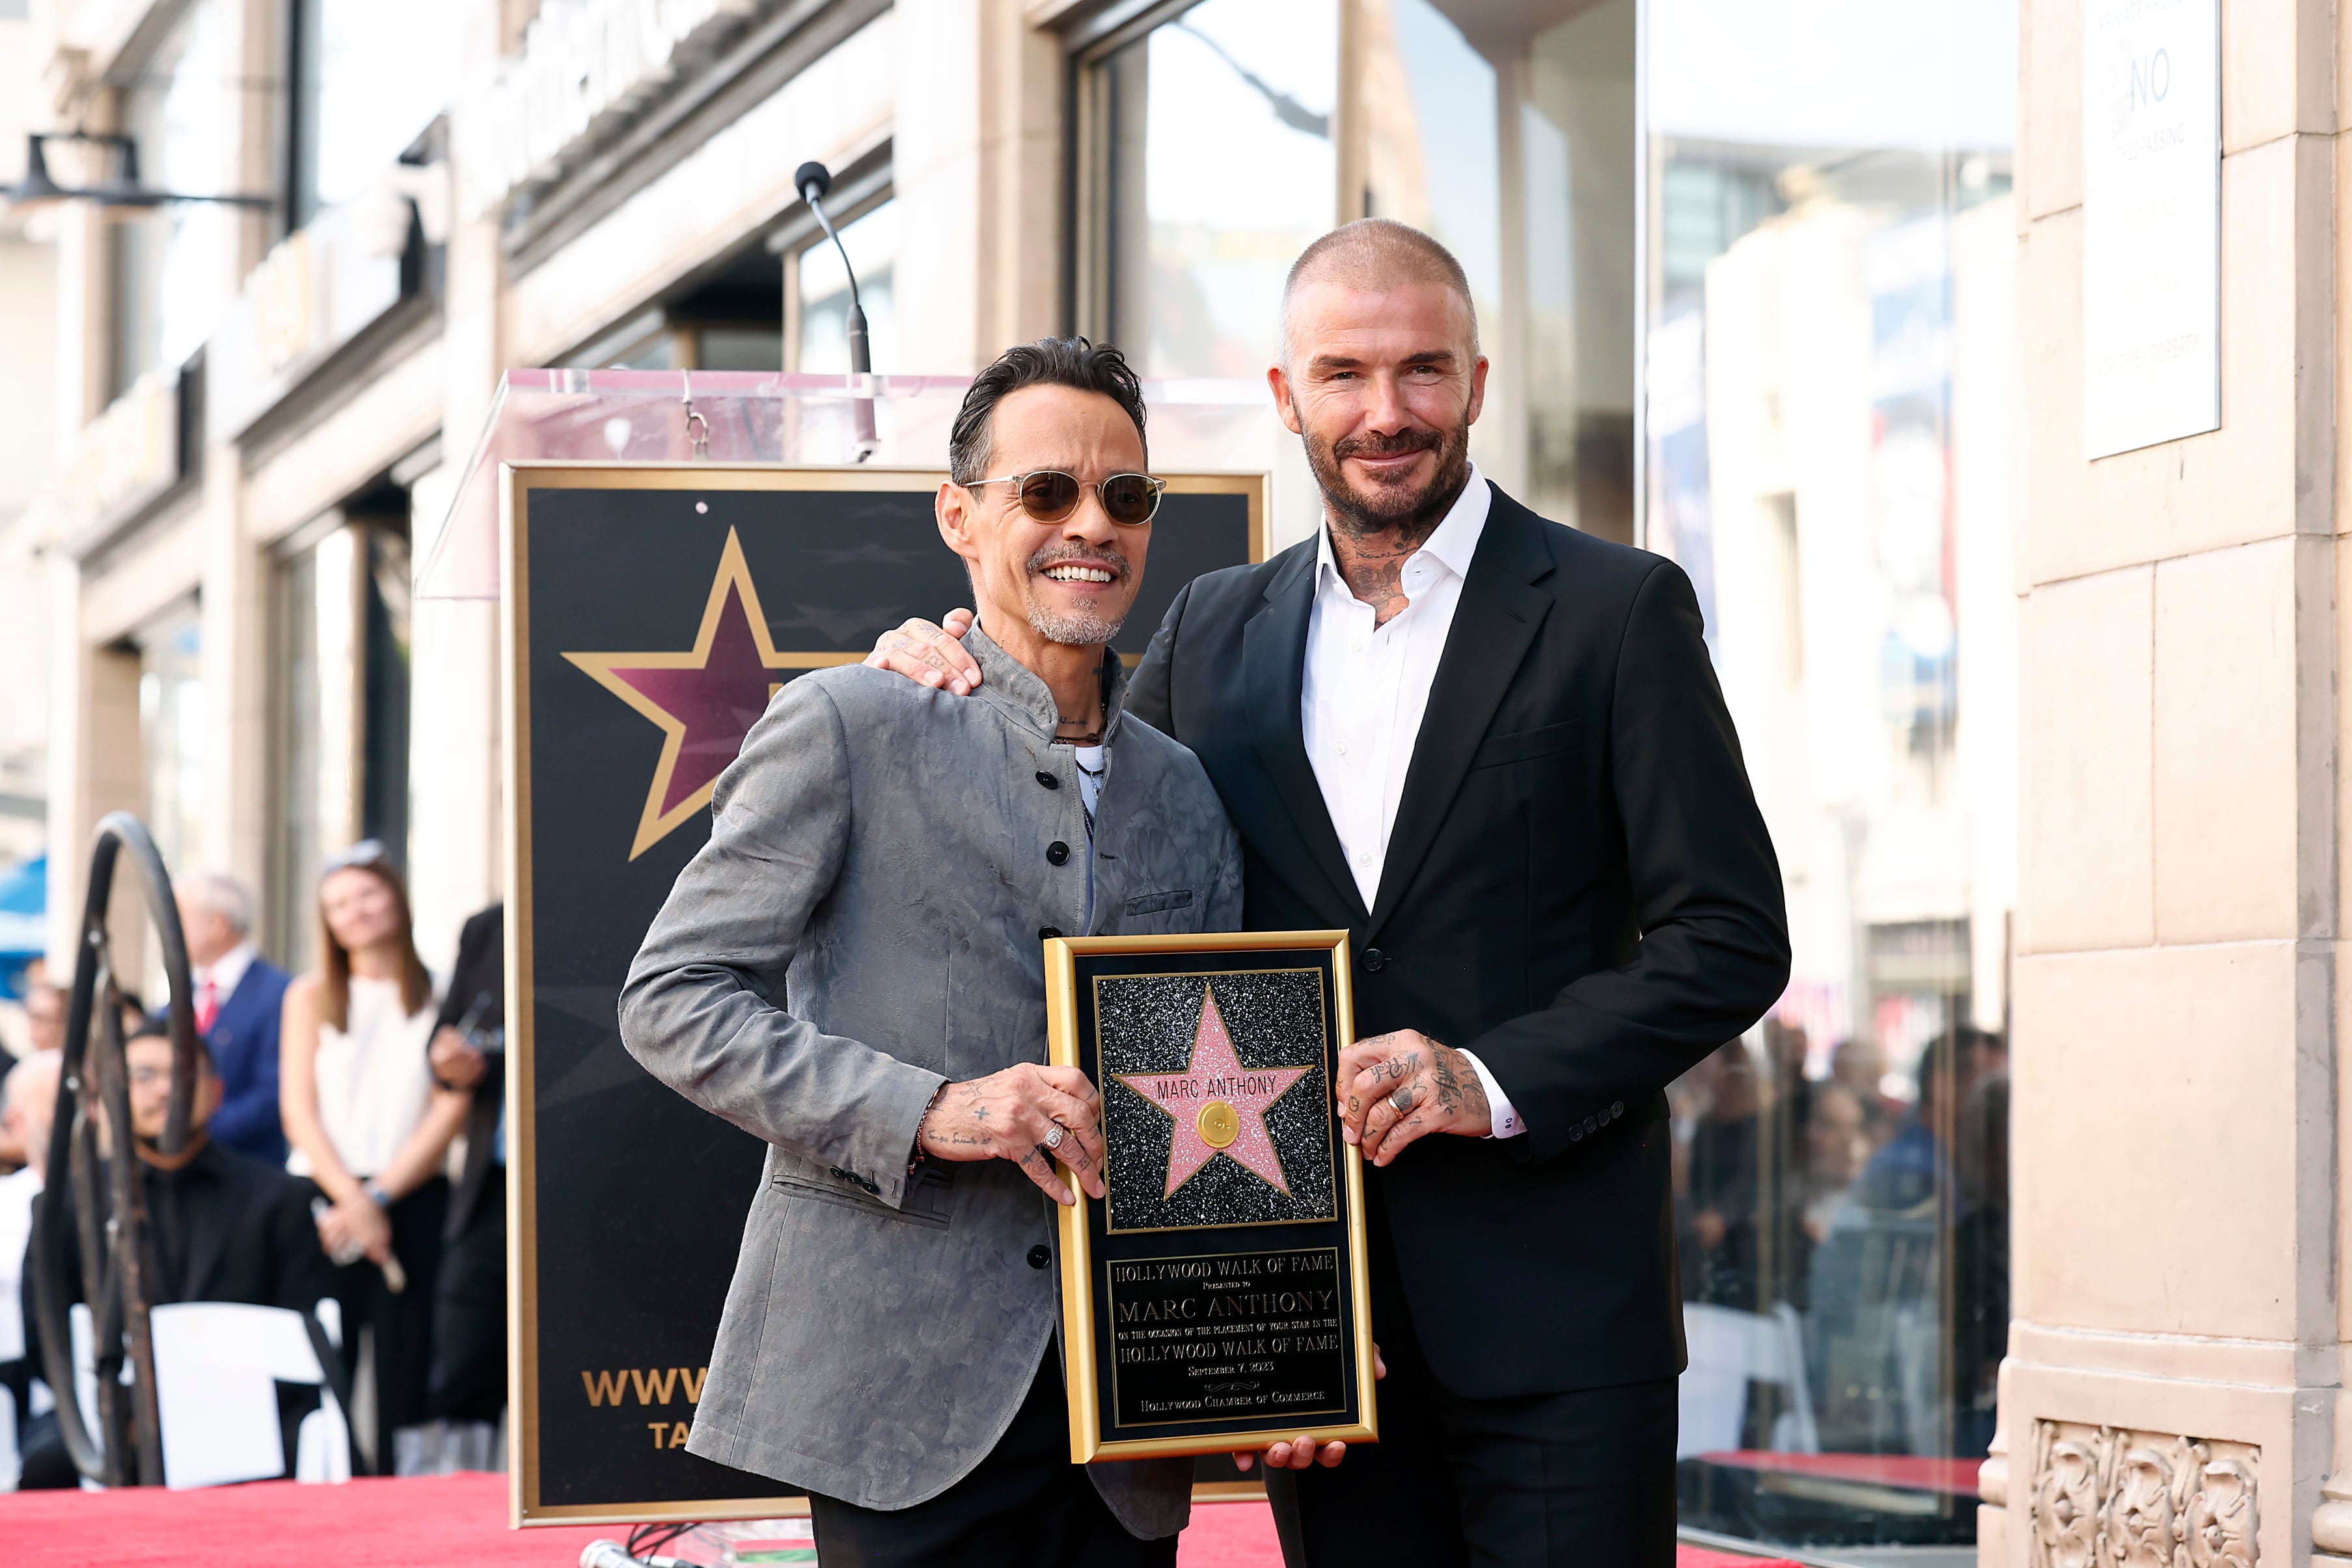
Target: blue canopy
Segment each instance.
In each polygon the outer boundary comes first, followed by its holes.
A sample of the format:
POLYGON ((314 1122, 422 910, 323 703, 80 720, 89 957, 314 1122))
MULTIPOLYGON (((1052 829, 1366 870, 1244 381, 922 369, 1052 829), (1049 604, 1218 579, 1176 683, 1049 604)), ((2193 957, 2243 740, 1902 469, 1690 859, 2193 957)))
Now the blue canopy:
POLYGON ((37 855, 0 876, 0 996, 20 997, 23 968, 33 959, 45 952, 47 942, 47 855, 37 855))

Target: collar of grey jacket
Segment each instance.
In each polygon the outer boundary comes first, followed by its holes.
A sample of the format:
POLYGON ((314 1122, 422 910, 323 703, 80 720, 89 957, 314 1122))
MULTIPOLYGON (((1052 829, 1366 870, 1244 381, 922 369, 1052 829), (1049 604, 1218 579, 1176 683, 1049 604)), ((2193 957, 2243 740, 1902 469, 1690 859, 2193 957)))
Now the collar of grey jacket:
MULTIPOLYGON (((1048 744, 1055 740, 1060 714, 1053 694, 1044 679, 998 645, 976 622, 964 639, 964 645, 981 666, 983 680, 976 695, 990 700, 1000 709, 1036 730, 1048 744)), ((1102 741, 1107 747, 1115 740, 1120 723, 1128 684, 1126 668, 1115 651, 1104 649, 1103 676, 1106 719, 1102 741)))

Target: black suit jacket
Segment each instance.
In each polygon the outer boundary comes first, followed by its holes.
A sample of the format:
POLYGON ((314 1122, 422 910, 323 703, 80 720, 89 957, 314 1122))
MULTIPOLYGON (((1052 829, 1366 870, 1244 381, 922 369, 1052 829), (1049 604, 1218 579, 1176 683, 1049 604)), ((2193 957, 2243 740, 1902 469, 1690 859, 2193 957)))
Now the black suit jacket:
POLYGON ((1371 1177, 1390 1227, 1412 1323, 1433 1372, 1457 1394, 1491 1398, 1674 1376, 1685 1362, 1674 1248, 1666 1083, 1759 1019, 1785 988, 1790 954, 1780 874, 1702 635, 1701 614, 1685 575, 1668 560, 1545 521, 1497 491, 1472 562, 1410 764, 1374 908, 1363 907, 1303 746, 1300 705, 1317 544, 1195 580, 1175 600, 1131 685, 1129 710, 1195 750, 1222 796, 1244 845, 1246 919, 1251 929, 1349 928, 1359 1037, 1410 1027, 1478 1054, 1528 1124, 1511 1140, 1426 1137, 1371 1177))
MULTIPOLYGON (((436 1027, 457 1027, 473 1014, 475 1030, 502 1040, 505 986, 503 904, 499 901, 470 915, 461 929, 457 957, 436 1027)), ((471 1225, 481 1203, 497 1152, 496 1141, 503 1109, 504 1056, 501 1051, 488 1056, 487 1072, 475 1087, 466 1126, 467 1145, 464 1164, 445 1222, 445 1239, 454 1240, 471 1225)))

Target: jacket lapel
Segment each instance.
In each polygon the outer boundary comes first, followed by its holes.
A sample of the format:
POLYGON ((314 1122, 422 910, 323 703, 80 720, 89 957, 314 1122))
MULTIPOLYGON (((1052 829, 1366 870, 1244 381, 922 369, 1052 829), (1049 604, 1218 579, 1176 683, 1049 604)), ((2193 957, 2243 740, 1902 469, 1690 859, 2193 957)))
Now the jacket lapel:
POLYGON ((1532 516, 1496 488, 1488 519, 1466 576, 1414 747, 1386 851, 1377 901, 1365 934, 1368 944, 1377 937, 1424 861, 1499 703, 1553 602, 1551 596, 1530 586, 1554 570, 1532 516))
POLYGON ((1319 876, 1334 901, 1331 907, 1347 912, 1349 925, 1360 926, 1368 915, 1355 881, 1346 869, 1345 857, 1304 746, 1301 709, 1304 662, 1315 581, 1316 553, 1301 549, 1265 590, 1265 606, 1244 626, 1243 690, 1264 697, 1250 715, 1254 745, 1297 831, 1296 839, 1284 842, 1259 842, 1255 847, 1269 859, 1289 862, 1319 876))

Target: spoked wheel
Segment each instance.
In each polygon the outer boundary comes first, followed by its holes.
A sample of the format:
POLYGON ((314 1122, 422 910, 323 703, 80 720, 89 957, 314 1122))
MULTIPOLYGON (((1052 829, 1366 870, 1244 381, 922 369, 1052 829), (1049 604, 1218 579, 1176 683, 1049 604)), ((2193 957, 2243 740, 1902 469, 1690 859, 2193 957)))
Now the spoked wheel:
POLYGON ((130 813, 114 812, 100 821, 94 840, 69 1005, 57 1113, 47 1155, 48 1179, 37 1203, 30 1259, 44 1375, 57 1396, 60 1434, 79 1474, 108 1486, 162 1485, 164 1480, 150 1312, 154 1296, 152 1218, 145 1212, 136 1155, 132 1153, 122 993, 108 933, 107 918, 117 858, 127 853, 163 954, 169 992, 168 1031, 172 1052, 169 1108, 159 1148, 169 1157, 185 1149, 197 1074, 197 1047, 185 941, 167 871, 146 827, 130 813), (68 1287, 68 1225, 78 1245, 80 1298, 90 1309, 99 1432, 91 1433, 77 1394, 68 1287))

